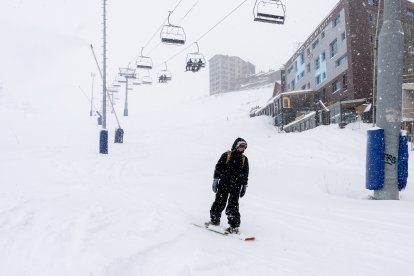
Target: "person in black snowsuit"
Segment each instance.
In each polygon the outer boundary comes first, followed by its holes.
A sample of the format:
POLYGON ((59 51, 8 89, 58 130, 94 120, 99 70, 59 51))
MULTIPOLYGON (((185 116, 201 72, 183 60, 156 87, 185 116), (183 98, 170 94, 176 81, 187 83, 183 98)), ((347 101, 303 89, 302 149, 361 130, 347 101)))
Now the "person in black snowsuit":
POLYGON ((221 214, 227 205, 225 213, 227 215, 229 227, 226 232, 233 233, 238 233, 238 229, 240 225, 239 198, 244 196, 245 194, 248 182, 249 166, 247 157, 243 154, 248 145, 245 140, 241 138, 237 138, 233 144, 231 150, 222 154, 216 165, 214 173, 214 179, 212 187, 214 193, 216 193, 215 200, 212 205, 210 211, 211 222, 206 223, 207 228, 210 225, 220 225, 221 214))

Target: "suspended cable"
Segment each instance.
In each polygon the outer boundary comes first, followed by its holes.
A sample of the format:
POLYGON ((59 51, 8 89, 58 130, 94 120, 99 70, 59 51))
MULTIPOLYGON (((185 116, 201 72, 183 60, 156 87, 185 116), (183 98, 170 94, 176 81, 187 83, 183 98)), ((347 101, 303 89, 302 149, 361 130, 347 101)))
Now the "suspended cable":
POLYGON ((245 3, 249 0, 245 0, 243 1, 228 14, 216 24, 209 30, 207 32, 197 39, 197 41, 201 40, 203 38, 219 25, 235 12, 237 10, 245 3))
POLYGON ((176 10, 183 0, 180 0, 173 10, 172 9, 172 13, 176 10))
POLYGON ((198 4, 201 0, 198 0, 190 9, 184 16, 185 17, 183 17, 179 20, 178 25, 182 24, 181 23, 188 15, 198 4))
MULTIPOLYGON (((206 36, 218 26, 222 23, 236 11, 244 4, 249 0, 244 0, 237 6, 232 10, 223 18, 219 21, 212 27, 206 32, 197 39, 196 42, 200 41, 202 39, 206 36)), ((154 67, 158 68, 163 64, 172 60, 181 54, 185 51, 189 49, 194 43, 191 44, 174 55, 168 59, 161 63, 154 67)))
POLYGON ((158 28, 157 29, 145 45, 144 48, 146 48, 150 43, 152 41, 156 34, 158 34, 163 27, 165 23, 167 20, 164 20, 160 27, 158 28))
POLYGON ((155 50, 163 43, 160 42, 148 52, 148 56, 149 55, 155 50))

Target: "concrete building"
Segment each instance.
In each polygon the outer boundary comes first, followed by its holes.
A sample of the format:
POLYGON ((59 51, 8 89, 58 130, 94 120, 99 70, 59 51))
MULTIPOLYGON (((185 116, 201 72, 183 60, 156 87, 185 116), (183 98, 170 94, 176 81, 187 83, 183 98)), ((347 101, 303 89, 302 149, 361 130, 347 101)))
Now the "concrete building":
POLYGON ((255 66, 249 62, 247 62, 238 57, 234 56, 222 55, 214 55, 209 61, 210 87, 210 95, 231 91, 236 90, 240 86, 240 82, 246 77, 255 74, 255 66))
MULTIPOLYGON (((377 27, 377 18, 378 10, 380 8, 379 29, 381 25, 383 7, 378 7, 378 0, 341 0, 305 41, 286 64, 286 79, 282 86, 286 88, 283 92, 299 90, 311 90, 316 92, 315 101, 321 100, 326 106, 333 106, 339 102, 346 103, 351 108, 364 102, 372 102, 373 94, 374 49, 377 27)), ((407 0, 402 0, 401 19, 405 35, 405 46, 403 75, 412 77, 414 58, 413 52, 414 38, 414 3, 407 0)), ((332 122, 338 122, 334 117, 332 122)))

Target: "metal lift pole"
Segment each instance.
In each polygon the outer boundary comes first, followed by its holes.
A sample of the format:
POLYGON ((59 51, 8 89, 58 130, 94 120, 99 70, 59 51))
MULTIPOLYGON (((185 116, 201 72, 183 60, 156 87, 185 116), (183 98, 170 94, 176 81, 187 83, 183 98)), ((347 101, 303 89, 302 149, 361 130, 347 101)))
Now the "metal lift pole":
POLYGON ((398 163, 401 120, 402 90, 402 80, 404 41, 404 34, 401 22, 401 0, 384 0, 384 11, 383 24, 379 35, 378 54, 377 95, 377 108, 376 121, 378 127, 384 129, 385 154, 384 171, 384 185, 382 189, 374 191, 374 198, 381 200, 399 200, 398 177, 398 163))

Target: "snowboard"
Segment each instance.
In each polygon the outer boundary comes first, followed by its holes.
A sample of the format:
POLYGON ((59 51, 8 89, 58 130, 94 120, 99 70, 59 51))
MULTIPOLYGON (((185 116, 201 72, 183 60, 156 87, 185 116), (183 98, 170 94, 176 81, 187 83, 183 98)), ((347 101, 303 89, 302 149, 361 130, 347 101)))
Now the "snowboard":
POLYGON ((250 235, 247 235, 242 233, 234 234, 226 232, 226 228, 222 226, 218 226, 210 225, 207 227, 203 224, 191 223, 195 226, 200 228, 205 229, 209 231, 217 233, 222 235, 231 237, 236 238, 240 240, 247 241, 251 241, 255 240, 255 237, 250 235))

